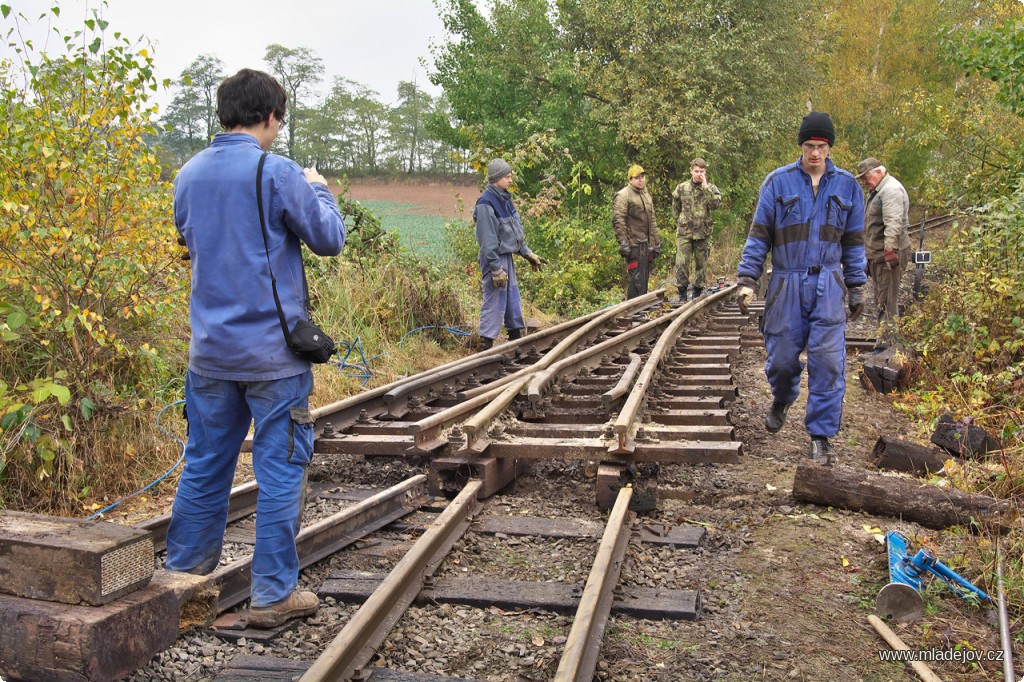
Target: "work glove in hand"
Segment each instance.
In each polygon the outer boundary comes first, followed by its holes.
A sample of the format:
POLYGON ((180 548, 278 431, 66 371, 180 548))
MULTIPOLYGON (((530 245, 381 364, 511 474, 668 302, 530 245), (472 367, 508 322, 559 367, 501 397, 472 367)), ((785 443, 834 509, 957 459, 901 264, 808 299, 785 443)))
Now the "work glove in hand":
POLYGON ((658 247, 653 249, 648 252, 648 261, 653 262, 660 254, 660 247, 658 247))
POLYGON ((895 250, 886 248, 884 251, 884 259, 889 268, 891 269, 899 266, 899 256, 895 250))
POLYGON ((497 271, 492 271, 492 283, 495 288, 504 288, 508 286, 509 278, 507 273, 504 269, 500 269, 497 271))
POLYGON ((736 291, 737 302, 743 314, 748 314, 748 307, 753 301, 755 297, 754 291, 751 287, 745 286, 740 286, 736 291))
POLYGON ((547 259, 539 256, 531 252, 524 257, 530 262, 531 266, 534 271, 542 271, 542 265, 548 263, 547 259))
POLYGON ((630 247, 628 243, 621 243, 619 247, 618 251, 621 257, 628 258, 630 254, 630 247))
POLYGON ((847 294, 848 309, 850 314, 848 318, 850 322, 856 322, 863 312, 864 306, 864 294, 862 286, 849 287, 847 294))

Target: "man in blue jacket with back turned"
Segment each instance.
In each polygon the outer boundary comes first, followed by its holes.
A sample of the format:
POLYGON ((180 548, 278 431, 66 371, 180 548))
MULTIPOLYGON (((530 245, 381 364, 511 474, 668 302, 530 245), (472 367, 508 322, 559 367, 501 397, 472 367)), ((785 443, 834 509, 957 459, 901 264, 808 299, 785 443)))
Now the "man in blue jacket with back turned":
POLYGON ((313 422, 307 406, 314 381, 310 363, 294 354, 286 343, 271 285, 272 268, 284 316, 290 325, 309 316, 301 244, 319 256, 336 256, 344 246, 345 228, 337 203, 322 175, 281 156, 267 155, 261 182, 267 241, 262 234, 256 191, 257 165, 284 125, 287 94, 271 75, 245 68, 222 82, 217 91, 217 114, 225 131, 180 170, 174 188, 174 222, 188 249, 192 270, 190 309, 191 337, 185 392, 188 427, 185 465, 179 484, 167 533, 167 569, 207 575, 217 567, 222 549, 231 487, 241 446, 254 422, 252 461, 258 487, 255 545, 251 567, 250 627, 274 628, 288 619, 315 613, 319 603, 315 593, 297 590, 299 568, 295 540, 300 524, 306 479, 313 443, 313 422))
POLYGON ((752 298, 770 251, 773 263, 761 326, 768 355, 765 370, 774 399, 764 421, 769 433, 779 432, 785 423, 786 413, 799 394, 803 365, 799 356, 806 348, 808 361, 808 394, 805 427, 811 439, 810 456, 816 462, 832 465, 836 462, 831 441, 840 427, 845 386, 845 346, 846 306, 854 322, 863 311, 866 273, 863 194, 852 174, 836 167, 827 156, 835 140, 834 124, 827 113, 813 112, 804 117, 797 137, 801 158, 770 173, 761 187, 758 204, 737 271, 739 304, 745 310, 752 298))

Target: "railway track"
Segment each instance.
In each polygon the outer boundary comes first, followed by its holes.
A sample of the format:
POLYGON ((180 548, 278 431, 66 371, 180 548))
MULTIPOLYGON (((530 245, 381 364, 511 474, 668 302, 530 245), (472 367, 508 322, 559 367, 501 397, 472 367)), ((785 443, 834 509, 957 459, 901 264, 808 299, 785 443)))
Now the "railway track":
MULTIPOLYGON (((743 344, 757 341, 740 333, 749 320, 731 302, 732 286, 683 305, 666 305, 659 291, 323 408, 315 412, 317 457, 396 458, 404 462, 427 462, 428 471, 305 525, 298 539, 303 567, 332 556, 340 556, 398 526, 417 535, 388 573, 333 569, 318 590, 323 599, 362 605, 350 615, 315 661, 276 657, 237 657, 216 679, 452 679, 378 666, 389 633, 414 604, 546 610, 563 616, 560 658, 546 661, 544 679, 591 680, 597 670, 605 626, 612 614, 636 618, 697 619, 703 601, 699 590, 622 584, 620 573, 631 544, 684 553, 701 545, 704 532, 699 526, 643 526, 636 514, 656 507, 658 467, 677 464, 736 463, 743 447, 734 438, 727 407, 736 394, 729 363, 743 344), (582 543, 589 572, 553 582, 510 580, 495 576, 436 575, 444 563, 466 543, 479 548, 479 536, 582 543), (578 508, 561 517, 496 514, 490 511, 492 495, 512 484, 525 462, 559 461, 595 476, 593 507, 582 521, 578 508), (419 510, 431 519, 417 527, 398 520, 419 510), (436 501, 454 497, 442 510, 436 501)), ((221 566, 211 577, 220 588, 219 610, 228 611, 248 598, 248 558, 243 556, 221 566)), ((217 622, 222 636, 270 641, 279 633, 246 630, 243 611, 229 612, 217 622)), ((230 518, 242 524, 254 505, 254 488, 249 484, 233 491, 230 518)), ((164 517, 146 524, 160 543, 167 521, 164 517)), ((246 541, 245 531, 228 529, 227 541, 246 541)), ((318 500, 331 493, 323 483, 313 490, 318 500)))
MULTIPOLYGON (((660 290, 315 410, 314 469, 298 544, 303 588, 319 591, 321 614, 274 630, 249 630, 243 605, 249 598, 256 487, 249 483, 232 491, 222 564, 208 577, 218 619, 193 631, 204 661, 185 675, 197 679, 249 680, 286 679, 483 680, 482 659, 508 656, 522 679, 592 680, 603 665, 602 648, 609 621, 696 620, 702 608, 707 578, 693 568, 706 533, 700 525, 650 521, 659 499, 658 477, 664 466, 738 464, 744 451, 730 423, 729 404, 737 395, 730 366, 743 345, 761 341, 732 299, 734 286, 723 286, 694 301, 669 305, 660 290), (418 634, 425 619, 454 620, 422 631, 453 631, 450 642, 425 640, 418 634), (515 484, 524 469, 551 480, 542 493, 515 484), (247 655, 219 654, 213 638, 244 644, 247 655), (358 479, 366 471, 389 472, 384 488, 376 475, 370 489, 358 479), (506 633, 529 631, 540 620, 548 628, 526 639, 506 633), (482 623, 500 617, 500 627, 482 623), (467 633, 461 621, 478 625, 467 633)), ((161 552, 169 519, 161 516, 142 525, 161 552)), ((168 679, 151 660, 132 680, 168 679)))

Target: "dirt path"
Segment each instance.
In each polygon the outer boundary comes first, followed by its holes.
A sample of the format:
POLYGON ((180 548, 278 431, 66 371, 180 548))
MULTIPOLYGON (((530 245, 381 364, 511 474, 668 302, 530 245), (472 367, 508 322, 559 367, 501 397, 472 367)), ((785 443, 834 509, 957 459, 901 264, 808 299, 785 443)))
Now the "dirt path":
MULTIPOLYGON (((764 348, 745 349, 738 368, 740 397, 733 406, 738 438, 744 442, 745 452, 742 464, 695 467, 666 467, 661 478, 664 498, 655 517, 667 522, 691 521, 709 528, 709 548, 698 556, 694 574, 708 580, 700 586, 707 599, 705 614, 697 623, 663 624, 651 629, 641 622, 613 624, 622 633, 642 626, 647 636, 664 638, 665 646, 655 658, 650 647, 630 648, 628 636, 617 639, 618 652, 606 651, 607 659, 622 657, 624 667, 613 666, 607 680, 801 680, 819 682, 850 680, 885 682, 918 680, 907 664, 880 661, 879 651, 889 649, 867 622, 878 590, 889 581, 885 547, 874 537, 892 528, 936 542, 940 559, 955 565, 959 550, 957 534, 936 532, 888 518, 798 503, 790 495, 796 466, 807 459, 808 438, 803 429, 807 380, 783 430, 772 436, 764 430, 763 417, 772 400, 763 372, 764 348)), ((913 650, 932 650, 951 657, 953 648, 995 651, 1000 645, 992 608, 978 609, 945 590, 937 580, 925 586, 926 616, 917 624, 892 626, 913 650)), ((868 470, 867 458, 881 433, 891 437, 910 436, 913 424, 896 412, 885 399, 868 393, 857 381, 858 357, 848 358, 847 389, 842 429, 835 443, 842 466, 868 470)), ((930 667, 944 680, 1002 680, 1001 663, 966 664, 934 661, 930 667)))

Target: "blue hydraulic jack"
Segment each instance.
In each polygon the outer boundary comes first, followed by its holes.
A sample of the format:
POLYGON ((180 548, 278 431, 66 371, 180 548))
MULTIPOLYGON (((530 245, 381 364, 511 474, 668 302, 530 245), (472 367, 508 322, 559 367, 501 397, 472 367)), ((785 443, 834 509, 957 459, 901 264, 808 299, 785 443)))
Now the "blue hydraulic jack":
POLYGON ((890 582, 881 589, 876 599, 876 609, 880 615, 892 618, 898 622, 912 622, 924 615, 924 603, 920 593, 923 578, 928 572, 943 580, 947 586, 963 598, 983 602, 992 600, 986 593, 940 562, 930 550, 923 548, 912 556, 909 551, 910 539, 899 531, 889 530, 886 535, 890 573, 890 582))

